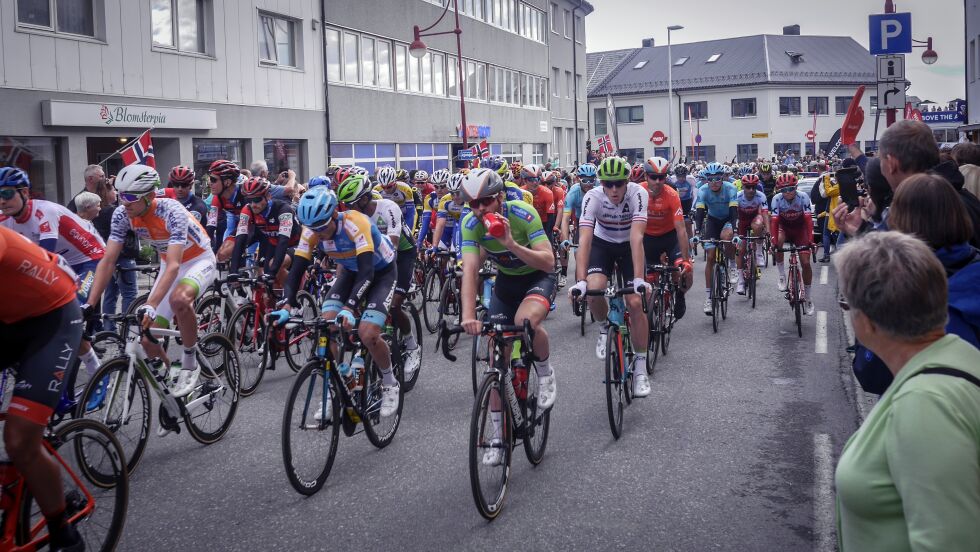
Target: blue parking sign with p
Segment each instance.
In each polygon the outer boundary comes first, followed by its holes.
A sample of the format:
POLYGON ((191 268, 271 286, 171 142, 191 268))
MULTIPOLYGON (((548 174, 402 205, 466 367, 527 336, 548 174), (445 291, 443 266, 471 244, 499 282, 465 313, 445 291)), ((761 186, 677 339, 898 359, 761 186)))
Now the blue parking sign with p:
POLYGON ((873 14, 869 16, 869 50, 872 55, 895 54, 912 53, 911 13, 899 13, 873 14))

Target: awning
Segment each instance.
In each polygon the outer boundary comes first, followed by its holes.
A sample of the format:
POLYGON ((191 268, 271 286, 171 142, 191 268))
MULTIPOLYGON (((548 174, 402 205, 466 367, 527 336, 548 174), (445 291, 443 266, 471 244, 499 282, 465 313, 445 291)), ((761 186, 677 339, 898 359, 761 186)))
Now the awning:
POLYGON ((960 132, 968 132, 973 131, 980 130, 980 123, 976 123, 974 124, 962 125, 956 128, 960 132))

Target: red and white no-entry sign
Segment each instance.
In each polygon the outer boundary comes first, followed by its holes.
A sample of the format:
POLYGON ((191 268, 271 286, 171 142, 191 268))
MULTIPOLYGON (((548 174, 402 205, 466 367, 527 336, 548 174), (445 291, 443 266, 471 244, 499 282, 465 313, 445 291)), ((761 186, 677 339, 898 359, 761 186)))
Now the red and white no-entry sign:
POLYGON ((816 138, 816 133, 812 130, 808 130, 805 136, 808 141, 812 141, 816 138))
POLYGON ((652 135, 650 139, 651 142, 658 146, 664 143, 667 138, 665 134, 661 131, 657 130, 652 135))

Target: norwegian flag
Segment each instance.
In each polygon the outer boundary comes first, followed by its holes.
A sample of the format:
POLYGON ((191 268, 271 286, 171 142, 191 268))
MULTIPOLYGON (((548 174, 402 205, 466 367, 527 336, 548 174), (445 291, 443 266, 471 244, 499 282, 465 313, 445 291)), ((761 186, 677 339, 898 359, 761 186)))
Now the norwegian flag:
POLYGON ((612 142, 610 136, 608 134, 598 137, 596 142, 598 149, 599 153, 612 153, 613 149, 612 142))
POLYGON ((476 156, 482 159, 490 157, 490 148, 487 141, 483 140, 476 146, 474 148, 476 156))
POLYGON ((9 138, 5 138, 3 143, 0 147, 0 166, 7 166, 18 167, 26 172, 30 172, 31 164, 35 155, 26 146, 9 138))
POLYGON ((121 151, 121 156, 125 165, 140 164, 146 165, 155 168, 155 157, 149 129, 142 134, 128 147, 121 151))

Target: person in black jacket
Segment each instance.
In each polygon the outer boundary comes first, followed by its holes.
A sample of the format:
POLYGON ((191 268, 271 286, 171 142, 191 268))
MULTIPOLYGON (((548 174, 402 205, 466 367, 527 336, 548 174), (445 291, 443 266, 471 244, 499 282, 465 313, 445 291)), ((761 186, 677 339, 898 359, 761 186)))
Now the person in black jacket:
MULTIPOLYGON (((121 294, 122 298, 121 312, 126 312, 137 295, 137 272, 116 270, 103 295, 102 311, 106 314, 115 314, 117 302, 121 294)), ((109 182, 99 189, 102 200, 102 208, 93 222, 96 229, 104 240, 108 240, 110 230, 112 214, 118 206, 115 188, 109 182)), ((116 268, 134 268, 139 254, 139 241, 133 232, 129 231, 126 235, 122 251, 116 264, 116 268)), ((104 329, 110 331, 115 331, 115 322, 105 322, 104 329)))

